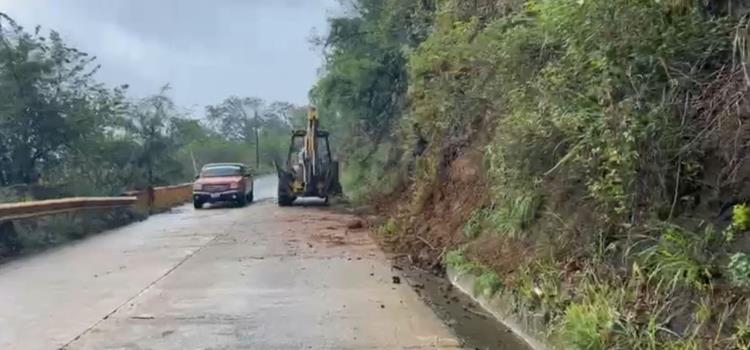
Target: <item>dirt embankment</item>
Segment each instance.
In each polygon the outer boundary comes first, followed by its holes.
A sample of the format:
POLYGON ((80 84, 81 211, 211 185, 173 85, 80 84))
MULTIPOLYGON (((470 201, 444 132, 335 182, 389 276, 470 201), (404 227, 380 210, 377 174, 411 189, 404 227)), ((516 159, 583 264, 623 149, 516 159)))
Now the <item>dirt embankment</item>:
POLYGON ((418 203, 413 199, 415 188, 407 186, 388 194, 376 196, 372 200, 374 212, 381 218, 376 224, 383 224, 388 232, 382 232, 378 235, 381 242, 387 249, 409 260, 412 264, 438 273, 442 272, 442 259, 447 252, 469 242, 462 229, 475 210, 483 205, 489 198, 489 187, 482 171, 482 155, 477 149, 469 149, 459 154, 456 159, 446 161, 439 174, 434 186, 426 189, 427 192, 418 203))

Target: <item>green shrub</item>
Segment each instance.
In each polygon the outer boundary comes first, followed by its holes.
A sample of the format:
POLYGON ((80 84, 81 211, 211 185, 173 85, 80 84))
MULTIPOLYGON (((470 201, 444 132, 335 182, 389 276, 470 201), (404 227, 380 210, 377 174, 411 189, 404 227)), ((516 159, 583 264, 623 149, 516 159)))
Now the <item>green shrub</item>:
POLYGON ((500 290, 503 286, 502 281, 497 273, 488 269, 484 268, 482 272, 477 276, 473 287, 474 289, 474 294, 477 296, 481 295, 487 297, 492 296, 500 290))
POLYGON ((736 253, 730 257, 730 261, 728 267, 728 269, 731 281, 734 286, 746 288, 746 287, 750 287, 750 255, 743 253, 736 253))
POLYGON ((750 228, 750 208, 748 208, 747 204, 739 204, 732 207, 732 220, 729 226, 723 231, 724 237, 727 242, 732 242, 737 234, 747 230, 750 228))
POLYGON ((364 158, 373 146, 369 145, 348 155, 347 161, 343 165, 343 170, 341 174, 341 182, 347 196, 353 201, 359 203, 364 203, 373 194, 388 193, 392 192, 399 180, 399 169, 392 169, 387 166, 387 158, 391 145, 380 145, 372 155, 364 162, 364 158))
POLYGON ((750 229, 750 209, 747 204, 738 204, 733 207, 732 216, 732 225, 738 229, 743 231, 750 229))

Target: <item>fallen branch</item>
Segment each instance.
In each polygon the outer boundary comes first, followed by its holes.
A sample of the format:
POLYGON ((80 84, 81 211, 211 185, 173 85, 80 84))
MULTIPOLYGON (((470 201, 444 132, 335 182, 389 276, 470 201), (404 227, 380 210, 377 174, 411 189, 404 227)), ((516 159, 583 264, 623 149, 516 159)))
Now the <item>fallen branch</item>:
POLYGON ((555 166, 543 174, 545 177, 550 175, 553 173, 560 167, 567 162, 567 161, 575 156, 582 142, 580 142, 570 150, 555 166))
POLYGON ((427 245, 427 246, 433 250, 439 250, 436 248, 426 240, 418 235, 416 237, 421 241, 427 245))

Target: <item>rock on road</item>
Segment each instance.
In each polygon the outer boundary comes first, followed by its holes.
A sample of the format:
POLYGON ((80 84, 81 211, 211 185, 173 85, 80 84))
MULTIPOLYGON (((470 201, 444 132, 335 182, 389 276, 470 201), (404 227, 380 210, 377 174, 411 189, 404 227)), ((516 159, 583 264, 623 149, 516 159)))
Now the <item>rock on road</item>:
POLYGON ((219 208, 197 211, 185 206, 138 223, 40 254, 19 259, 0 266, 0 349, 341 349, 457 349, 459 341, 406 284, 393 284, 390 264, 364 230, 347 230, 348 216, 313 207, 278 208, 269 197, 273 190, 272 180, 264 179, 256 185, 259 202, 244 208, 219 208))

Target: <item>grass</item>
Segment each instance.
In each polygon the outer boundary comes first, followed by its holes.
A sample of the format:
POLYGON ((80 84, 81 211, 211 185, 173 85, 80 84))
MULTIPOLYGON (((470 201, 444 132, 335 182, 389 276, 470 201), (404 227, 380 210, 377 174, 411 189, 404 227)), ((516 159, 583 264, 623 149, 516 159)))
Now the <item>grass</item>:
POLYGON ((536 218, 537 211, 540 205, 539 197, 533 194, 523 194, 510 199, 508 202, 496 204, 500 206, 489 215, 489 220, 493 226, 499 233, 512 237, 519 237, 533 220, 536 218))
POLYGON ((465 273, 474 271, 478 266, 465 257, 464 250, 463 248, 458 248, 460 249, 453 250, 444 255, 443 261, 445 265, 455 269, 460 272, 465 273))
POLYGON ((730 338, 732 344, 732 348, 737 349, 750 349, 750 313, 747 313, 745 318, 741 320, 735 325, 733 334, 730 338))
POLYGON ((574 349, 587 350, 601 350, 608 349, 609 339, 613 330, 615 318, 615 312, 610 305, 608 300, 600 295, 593 299, 569 305, 565 312, 560 329, 560 335, 564 343, 574 349))
POLYGON ((448 252, 443 259, 445 264, 461 273, 469 273, 476 277, 473 287, 473 292, 475 296, 480 296, 491 297, 503 288, 503 283, 498 274, 487 267, 466 257, 462 248, 448 252))
POLYGON ((398 226, 396 220, 393 218, 388 218, 377 230, 378 233, 384 236, 391 236, 395 235, 398 231, 398 226))
POLYGON ((486 219, 486 212, 483 208, 478 210, 474 211, 469 219, 465 224, 463 228, 463 232, 465 236, 470 239, 474 239, 480 236, 483 228, 483 224, 486 219))
POLYGON ((666 280, 671 287, 682 286, 690 286, 703 290, 711 276, 711 266, 705 262, 701 253, 704 248, 705 240, 684 231, 676 227, 668 227, 663 232, 656 243, 639 254, 640 261, 647 273, 650 280, 666 280))

